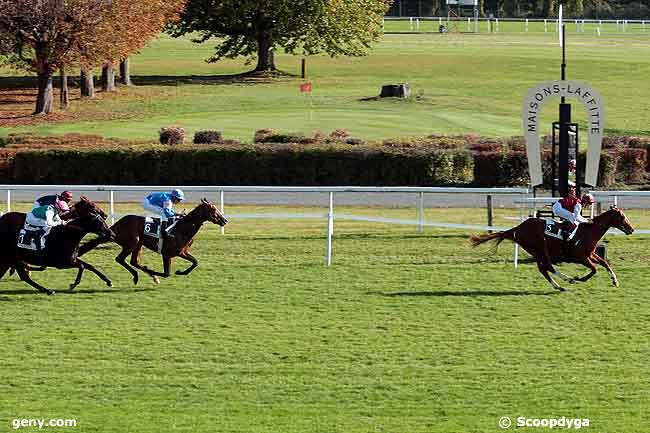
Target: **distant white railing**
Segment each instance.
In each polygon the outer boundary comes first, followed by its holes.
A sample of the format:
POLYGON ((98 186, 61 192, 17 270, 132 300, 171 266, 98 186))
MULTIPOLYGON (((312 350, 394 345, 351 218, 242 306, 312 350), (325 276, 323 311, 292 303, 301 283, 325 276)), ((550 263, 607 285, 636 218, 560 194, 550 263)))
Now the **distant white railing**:
MULTIPOLYGON (((336 217, 341 220, 353 220, 394 224, 417 225, 419 230, 423 231, 424 227, 435 227, 455 229, 488 230, 504 230, 508 227, 493 226, 492 221, 492 195, 517 194, 523 198, 529 194, 529 188, 482 188, 428 187, 356 187, 350 186, 328 187, 308 187, 240 186, 180 186, 186 192, 206 192, 219 194, 219 208, 223 213, 225 208, 225 193, 240 192, 283 193, 291 192, 308 193, 327 193, 329 197, 327 214, 309 213, 232 214, 227 216, 231 218, 247 219, 256 218, 309 218, 320 219, 327 218, 327 243, 326 264, 331 266, 332 258, 332 239, 334 231, 334 202, 335 194, 348 193, 401 193, 417 195, 418 220, 410 220, 342 214, 336 217), (424 221, 424 194, 441 194, 484 194, 487 199, 486 203, 488 219, 488 225, 460 224, 424 221)), ((137 192, 166 191, 178 187, 165 185, 148 186, 100 185, 0 185, 0 190, 6 190, 6 212, 11 211, 12 191, 60 191, 68 189, 74 192, 108 192, 109 214, 112 225, 115 221, 115 192, 137 192)), ((517 263, 518 247, 515 245, 515 263, 517 263)))

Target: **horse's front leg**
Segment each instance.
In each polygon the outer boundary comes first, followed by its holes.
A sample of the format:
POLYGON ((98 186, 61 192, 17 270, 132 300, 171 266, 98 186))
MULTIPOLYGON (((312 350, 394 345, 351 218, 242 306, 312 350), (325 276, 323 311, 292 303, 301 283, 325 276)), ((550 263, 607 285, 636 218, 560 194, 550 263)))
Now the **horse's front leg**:
POLYGON ((149 274, 149 275, 153 277, 155 282, 159 284, 158 276, 166 278, 170 276, 171 268, 172 256, 163 255, 163 272, 161 273, 150 269, 145 266, 142 266, 142 270, 149 274))
POLYGON ((76 265, 77 265, 78 270, 76 278, 74 282, 69 286, 69 290, 72 290, 76 288, 80 282, 81 281, 84 269, 84 263, 80 261, 77 261, 76 265))
POLYGON ((179 255, 179 257, 186 260, 191 262, 192 263, 190 267, 182 271, 179 271, 181 270, 174 272, 178 275, 186 275, 193 271, 198 265, 198 260, 188 252, 186 251, 182 251, 179 255))
POLYGON ((596 267, 589 257, 588 257, 581 261, 580 263, 589 268, 590 272, 584 276, 580 277, 574 277, 574 280, 577 281, 585 282, 594 276, 597 272, 596 267))
POLYGON ((607 270, 610 275, 612 282, 615 287, 619 287, 619 283, 616 275, 609 264, 607 260, 604 259, 599 256, 594 252, 590 257, 591 260, 602 266, 607 270))
MULTIPOLYGON (((112 287, 113 286, 111 280, 101 272, 92 265, 90 263, 77 259, 78 264, 79 263, 85 268, 91 271, 92 272, 105 282, 108 287, 112 287)), ((81 272, 80 270, 79 276, 79 280, 81 279, 80 276, 81 272)))
POLYGON ((41 292, 51 295, 55 294, 55 292, 44 287, 40 285, 31 279, 28 273, 24 267, 19 265, 15 267, 15 268, 21 280, 27 282, 27 283, 41 292))

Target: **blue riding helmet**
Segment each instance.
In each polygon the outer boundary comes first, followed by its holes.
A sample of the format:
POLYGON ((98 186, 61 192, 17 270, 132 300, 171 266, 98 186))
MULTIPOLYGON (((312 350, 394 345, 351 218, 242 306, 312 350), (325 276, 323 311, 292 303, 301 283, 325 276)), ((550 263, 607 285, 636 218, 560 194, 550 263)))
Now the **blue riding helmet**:
POLYGON ((179 189, 174 189, 171 193, 172 197, 173 197, 179 200, 184 200, 185 198, 183 191, 179 189))

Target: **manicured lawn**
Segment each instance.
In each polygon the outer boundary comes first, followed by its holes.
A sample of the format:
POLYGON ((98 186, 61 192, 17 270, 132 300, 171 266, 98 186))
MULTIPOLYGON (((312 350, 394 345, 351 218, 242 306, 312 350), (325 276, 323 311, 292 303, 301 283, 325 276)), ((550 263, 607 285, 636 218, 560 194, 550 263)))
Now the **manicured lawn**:
MULTIPOLYGON (((470 248, 465 231, 429 230, 419 235, 414 227, 340 221, 335 224, 334 266, 324 267, 326 221, 237 219, 234 214, 277 212, 277 208, 233 207, 228 210, 233 216, 224 236, 212 224, 203 227, 193 249, 201 265, 189 277, 174 276, 157 286, 145 278, 134 288, 127 273, 112 260, 118 249, 113 245, 91 252, 86 259, 108 273, 116 285, 111 289, 89 274, 75 292, 46 297, 10 276, 0 280, 1 336, 3 342, 0 420, 3 431, 10 431, 13 418, 73 418, 78 426, 62 431, 101 432, 427 432, 497 432, 500 416, 590 418, 589 432, 645 432, 650 401, 648 364, 650 323, 647 236, 608 236, 611 260, 623 287, 614 289, 605 272, 563 294, 550 290, 532 263, 512 268, 512 246, 504 243, 495 254, 488 247, 470 248)), ((427 220, 483 222, 484 215, 460 210, 428 210, 427 220)), ((34 277, 53 288, 62 289, 74 278, 74 271, 49 271, 34 277)), ((339 212, 415 218, 413 209, 347 208, 339 212)), ((629 216, 638 227, 650 227, 648 213, 630 211, 629 216)), ((144 262, 159 269, 159 258, 147 251, 144 262)), ((503 217, 517 214, 514 210, 500 210, 495 218, 509 226, 503 217)), ((566 273, 583 273, 582 268, 564 266, 566 273)), ((282 211, 320 212, 324 209, 286 209, 282 211)))
MULTIPOLYGON (((251 142, 254 130, 268 127, 290 132, 328 132, 337 128, 348 128, 355 136, 372 140, 415 134, 443 133, 452 134, 473 132, 491 136, 521 135, 521 103, 528 89, 539 82, 560 79, 560 53, 556 33, 499 33, 488 34, 426 34, 386 35, 368 57, 358 58, 314 56, 308 59, 308 77, 314 84, 313 95, 299 94, 300 58, 278 54, 278 67, 295 76, 268 80, 248 80, 232 82, 222 76, 247 71, 251 66, 231 59, 213 65, 203 62, 211 53, 210 44, 196 45, 185 39, 172 39, 164 35, 134 57, 132 69, 137 87, 130 89, 121 88, 113 95, 99 94, 96 101, 73 101, 71 109, 55 122, 39 121, 34 125, 0 120, 0 134, 29 130, 44 135, 76 132, 131 139, 156 140, 159 127, 178 124, 188 129, 188 136, 200 129, 218 129, 227 137, 251 142), (378 95, 382 84, 409 82, 415 97, 408 101, 362 99, 378 95)), ((606 107, 606 132, 612 134, 649 134, 646 112, 650 91, 646 83, 650 70, 650 39, 643 33, 597 35, 569 33, 567 78, 586 81, 604 95, 606 107)), ((542 125, 549 126, 557 116, 557 106, 546 104, 542 114, 542 125)), ((28 113, 32 103, 7 103, 2 108, 28 113)), ((582 122, 585 117, 576 102, 573 119, 582 122)), ((11 89, 1 93, 8 102, 16 90, 11 89)))

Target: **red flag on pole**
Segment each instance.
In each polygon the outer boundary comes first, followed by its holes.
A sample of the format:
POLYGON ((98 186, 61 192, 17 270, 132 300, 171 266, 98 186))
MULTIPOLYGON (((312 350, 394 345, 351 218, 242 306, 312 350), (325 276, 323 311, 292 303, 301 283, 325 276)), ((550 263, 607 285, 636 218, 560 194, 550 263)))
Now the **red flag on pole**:
POLYGON ((311 93, 312 91, 312 84, 311 82, 307 82, 305 83, 301 83, 300 86, 300 92, 303 93, 311 93))

